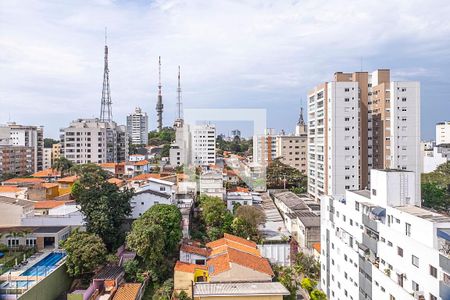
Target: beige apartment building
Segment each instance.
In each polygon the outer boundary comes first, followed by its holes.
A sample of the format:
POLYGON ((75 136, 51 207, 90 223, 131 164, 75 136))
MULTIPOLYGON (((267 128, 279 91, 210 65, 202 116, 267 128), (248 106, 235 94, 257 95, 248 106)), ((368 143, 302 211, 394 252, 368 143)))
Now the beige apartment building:
POLYGON ((302 108, 300 115, 298 123, 297 123, 295 135, 282 135, 276 136, 276 157, 280 158, 281 162, 294 168, 300 171, 305 174, 307 173, 307 145, 308 139, 307 130, 307 126, 303 118, 303 110, 302 108))
POLYGON ((322 195, 343 195, 346 190, 355 190, 368 188, 370 184, 369 177, 371 169, 383 169, 388 168, 414 171, 420 177, 419 147, 420 135, 420 82, 391 81, 389 69, 380 69, 373 72, 335 73, 333 81, 321 83, 308 93, 308 193, 317 200, 322 195))

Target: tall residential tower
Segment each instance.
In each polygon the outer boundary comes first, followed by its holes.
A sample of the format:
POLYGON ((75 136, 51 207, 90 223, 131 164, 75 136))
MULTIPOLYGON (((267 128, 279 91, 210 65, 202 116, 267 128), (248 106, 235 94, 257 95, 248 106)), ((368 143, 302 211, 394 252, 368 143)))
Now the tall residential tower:
MULTIPOLYGON (((333 81, 320 84, 308 93, 308 128, 309 132, 308 145, 308 193, 317 200, 322 195, 342 195, 347 190, 353 190, 364 189, 370 186, 369 174, 371 169, 397 169, 415 171, 418 180, 420 173, 420 157, 419 153, 420 137, 420 86, 418 82, 390 81, 390 70, 380 69, 371 73, 365 72, 345 73, 339 72, 335 73, 333 81)), ((418 187, 416 192, 420 193, 418 187)))

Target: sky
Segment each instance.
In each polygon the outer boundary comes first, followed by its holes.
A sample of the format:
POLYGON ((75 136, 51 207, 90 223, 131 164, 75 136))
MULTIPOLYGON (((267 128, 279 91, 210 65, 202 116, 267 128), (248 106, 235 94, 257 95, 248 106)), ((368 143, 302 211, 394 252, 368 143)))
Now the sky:
MULTIPOLYGON (((421 126, 423 139, 434 139, 435 123, 450 119, 450 4, 449 0, 421 1, 412 0, 392 1, 274 0, 198 1, 194 0, 142 1, 89 0, 85 1, 1 0, 0 5, 0 123, 14 121, 24 124, 45 125, 44 136, 58 138, 60 128, 67 127, 71 120, 99 116, 103 73, 104 31, 107 26, 109 53, 110 77, 114 120, 125 125, 126 116, 138 106, 148 113, 150 130, 155 128, 158 72, 158 56, 162 56, 162 78, 165 125, 172 125, 176 114, 177 67, 181 65, 183 108, 267 108, 267 127, 293 132, 297 121, 302 99, 306 98, 307 91, 319 83, 331 80, 334 72, 372 71, 378 68, 390 68, 392 80, 416 80, 421 82, 421 126)), ((233 123, 221 128, 226 133, 233 129, 233 123)), ((243 127, 244 135, 250 135, 243 127)))

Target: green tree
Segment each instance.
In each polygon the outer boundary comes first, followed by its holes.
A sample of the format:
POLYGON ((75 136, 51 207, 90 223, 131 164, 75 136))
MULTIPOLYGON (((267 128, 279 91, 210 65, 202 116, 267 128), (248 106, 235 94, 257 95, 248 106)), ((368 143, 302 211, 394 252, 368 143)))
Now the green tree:
POLYGON ((210 240, 214 240, 223 236, 223 233, 231 233, 232 231, 231 225, 233 221, 233 217, 231 213, 227 208, 224 202, 220 198, 203 195, 200 197, 201 219, 205 223, 208 236, 210 240))
POLYGON ((260 208, 255 206, 243 205, 239 206, 236 210, 235 216, 243 219, 250 224, 255 227, 265 222, 266 218, 264 211, 260 208))
POLYGON ((122 230, 123 223, 131 212, 131 206, 130 201, 133 196, 134 191, 127 188, 120 190, 118 186, 107 181, 109 177, 108 173, 98 166, 93 164, 87 164, 81 166, 78 171, 80 172, 79 179, 72 188, 72 193, 80 207, 85 219, 87 231, 98 234, 102 239, 110 251, 115 249, 123 243, 124 239, 124 234, 122 230))
POLYGON ((268 188, 278 189, 286 187, 286 189, 292 189, 295 191, 305 191, 307 184, 307 177, 302 173, 298 170, 287 165, 281 162, 280 158, 275 158, 269 165, 266 170, 267 184, 268 188))
POLYGON ((11 179, 16 177, 16 175, 12 173, 3 173, 0 177, 0 182, 3 181, 7 181, 5 180, 11 179))
POLYGON ((107 254, 107 251, 105 245, 100 237, 96 234, 85 232, 74 231, 63 244, 63 248, 65 249, 67 254, 66 265, 68 274, 72 277, 82 277, 88 275, 105 262, 107 254))
POLYGON ((302 279, 301 283, 301 287, 306 290, 310 295, 313 290, 314 290, 317 285, 317 283, 316 281, 306 277, 302 279))
POLYGON ((306 254, 302 252, 300 252, 296 255, 293 267, 297 274, 302 274, 306 277, 308 277, 314 280, 319 280, 320 274, 320 263, 316 260, 314 256, 306 254))
POLYGON ((62 177, 64 177, 67 172, 71 170, 71 169, 74 165, 71 161, 64 157, 60 157, 60 158, 55 160, 52 166, 52 168, 60 172, 62 177))
POLYGON ((192 298, 188 296, 188 295, 185 291, 181 291, 178 295, 178 297, 176 297, 180 300, 192 300, 192 298))
POLYGON ((161 157, 169 157, 170 153, 170 144, 164 144, 160 154, 161 157))
POLYGON ((443 210, 447 211, 450 205, 450 200, 446 192, 446 189, 442 187, 435 183, 425 183, 421 185, 422 189, 422 201, 423 206, 434 209, 439 210, 443 210))
POLYGON ((166 262, 168 258, 173 258, 176 254, 177 247, 182 237, 181 224, 181 214, 177 207, 173 205, 158 204, 153 206, 148 210, 138 219, 133 222, 132 228, 127 237, 127 247, 135 252, 142 258, 149 269, 158 274, 163 278, 171 269, 166 262))
POLYGON ((311 293, 310 295, 311 299, 312 300, 327 300, 326 294, 322 291, 317 289, 314 289, 311 293))
POLYGON ((245 239, 249 238, 250 239, 256 241, 258 240, 258 232, 257 228, 246 220, 241 217, 235 217, 231 225, 232 231, 233 234, 241 237, 245 239))
POLYGON ((295 274, 292 269, 293 268, 287 267, 276 266, 275 268, 274 266, 274 271, 276 280, 280 282, 282 285, 286 287, 290 294, 288 298, 293 300, 297 299, 297 295, 298 287, 295 276, 295 274))
POLYGON ((170 300, 171 298, 173 287, 173 279, 168 279, 156 290, 152 298, 152 300, 170 300))
POLYGON ((44 148, 52 148, 53 145, 59 143, 59 141, 57 140, 55 140, 51 138, 44 138, 44 148))

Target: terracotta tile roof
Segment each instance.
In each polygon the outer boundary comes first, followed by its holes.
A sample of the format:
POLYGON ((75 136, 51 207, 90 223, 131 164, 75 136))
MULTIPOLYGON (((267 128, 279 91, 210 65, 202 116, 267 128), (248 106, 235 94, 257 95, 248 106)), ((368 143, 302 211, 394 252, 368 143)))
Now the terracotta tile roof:
POLYGON ((16 186, 0 186, 0 193, 13 193, 22 191, 22 189, 21 189, 16 186))
POLYGON ((99 166, 103 168, 115 168, 115 167, 117 163, 100 163, 99 166))
POLYGON ((37 173, 32 174, 32 177, 60 177, 61 175, 61 174, 58 170, 50 168, 44 170, 36 172, 37 173))
POLYGON ((4 183, 43 183, 44 181, 43 179, 39 178, 14 178, 4 181, 4 183))
POLYGON ((225 233, 223 238, 220 239, 206 244, 207 247, 213 248, 225 245, 232 245, 236 246, 236 243, 245 246, 256 249, 257 247, 256 243, 233 235, 225 233), (234 244, 231 243, 235 242, 234 243, 234 244))
POLYGON ((57 180, 57 182, 62 183, 74 183, 77 179, 78 181, 78 176, 72 175, 74 176, 68 176, 57 180))
POLYGON ((199 255, 206 257, 208 256, 208 250, 205 248, 203 248, 191 245, 186 244, 182 244, 180 250, 188 253, 191 253, 199 255))
POLYGON ((115 178, 111 178, 107 180, 110 183, 115 184, 120 187, 121 186, 125 185, 124 184, 124 181, 121 179, 115 178))
POLYGON ((209 269, 214 271, 210 274, 215 275, 231 269, 232 267, 231 263, 234 263, 271 276, 275 276, 274 275, 273 271, 267 259, 259 256, 257 256, 231 248, 228 248, 226 252, 221 255, 211 258, 207 260, 207 265, 214 267, 209 269))
POLYGON ((133 164, 136 166, 144 166, 149 164, 149 161, 145 160, 141 160, 141 161, 134 162, 133 164))
POLYGON ((205 270, 209 269, 206 267, 208 266, 192 264, 179 261, 177 261, 175 267, 175 271, 191 273, 194 273, 196 269, 205 270))
POLYGON ((321 249, 321 246, 319 242, 315 243, 313 243, 312 246, 314 249, 320 253, 321 249))
POLYGON ((235 249, 244 252, 249 253, 256 256, 261 256, 260 251, 256 248, 250 247, 237 243, 231 241, 227 241, 226 244, 224 244, 220 246, 212 248, 210 256, 211 255, 217 255, 222 253, 228 251, 229 248, 235 249))
POLYGON ((248 188, 240 187, 233 187, 227 190, 230 192, 239 192, 248 193, 249 191, 249 189, 248 188))
POLYGON ((56 183, 42 183, 41 186, 48 189, 51 188, 58 187, 60 186, 56 183))
POLYGON ((113 297, 112 300, 132 300, 136 299, 139 293, 140 287, 141 289, 141 284, 139 283, 124 283, 119 286, 119 287, 113 297))
POLYGON ((145 173, 136 176, 128 180, 129 181, 135 181, 146 180, 150 178, 154 178, 158 179, 162 176, 159 174, 149 173, 145 173))
POLYGON ((46 201, 38 201, 34 203, 34 208, 37 209, 49 209, 57 207, 65 204, 68 201, 60 201, 52 200, 48 200, 46 201))

